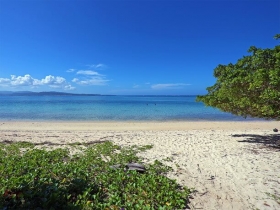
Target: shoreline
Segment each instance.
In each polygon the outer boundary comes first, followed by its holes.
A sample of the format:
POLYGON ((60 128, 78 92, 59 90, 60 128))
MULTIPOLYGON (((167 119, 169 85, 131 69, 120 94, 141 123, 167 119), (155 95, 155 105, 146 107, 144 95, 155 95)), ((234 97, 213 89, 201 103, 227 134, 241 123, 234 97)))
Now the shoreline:
POLYGON ((280 122, 276 121, 251 121, 247 122, 243 121, 97 121, 99 122, 93 121, 0 121, 0 130, 9 130, 13 129, 20 130, 109 130, 119 131, 128 130, 134 131, 143 130, 185 130, 195 130, 199 129, 208 130, 236 130, 257 129, 255 130, 266 129, 271 130, 278 127, 280 131, 280 122))

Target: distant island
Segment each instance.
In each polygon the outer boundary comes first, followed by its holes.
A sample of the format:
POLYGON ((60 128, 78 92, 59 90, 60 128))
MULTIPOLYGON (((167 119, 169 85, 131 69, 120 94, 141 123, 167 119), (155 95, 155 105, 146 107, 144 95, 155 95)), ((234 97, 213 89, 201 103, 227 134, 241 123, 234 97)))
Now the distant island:
POLYGON ((0 91, 0 96, 33 96, 101 96, 101 94, 79 94, 73 93, 59 92, 53 91, 45 92, 41 92, 23 91, 0 91))

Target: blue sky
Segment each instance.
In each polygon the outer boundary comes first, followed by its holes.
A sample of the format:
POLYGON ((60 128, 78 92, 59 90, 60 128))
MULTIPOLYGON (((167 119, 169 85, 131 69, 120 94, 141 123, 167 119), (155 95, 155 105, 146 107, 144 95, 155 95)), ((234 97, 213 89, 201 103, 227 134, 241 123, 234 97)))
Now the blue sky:
POLYGON ((252 45, 263 48, 271 48, 279 43, 272 38, 276 33, 280 33, 280 1, 260 0, 214 0, 204 1, 200 0, 140 1, 133 0, 121 1, 116 0, 90 1, 67 0, 55 1, 30 1, 0 0, 0 90, 61 91, 78 93, 121 94, 141 94, 162 95, 181 94, 185 95, 206 94, 206 87, 214 84, 213 70, 219 64, 235 63, 238 59, 247 54, 247 50, 252 45))

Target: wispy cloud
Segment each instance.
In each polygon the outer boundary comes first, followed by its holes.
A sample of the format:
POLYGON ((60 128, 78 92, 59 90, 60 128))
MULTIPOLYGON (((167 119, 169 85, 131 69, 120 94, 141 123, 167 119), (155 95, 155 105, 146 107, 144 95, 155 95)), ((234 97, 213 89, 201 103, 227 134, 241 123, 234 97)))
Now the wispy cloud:
POLYGON ((74 87, 71 85, 67 85, 63 88, 66 90, 73 90, 77 88, 75 87, 74 87))
POLYGON ((71 81, 73 82, 80 85, 93 85, 100 86, 107 85, 107 82, 110 80, 107 80, 101 77, 89 77, 91 78, 87 78, 81 79, 75 78, 71 81))
POLYGON ((94 64, 86 65, 88 68, 93 69, 100 69, 98 70, 106 68, 106 65, 104 64, 98 63, 100 64, 94 64))
POLYGON ((76 74, 85 75, 96 76, 100 76, 100 74, 98 72, 89 70, 80 70, 76 72, 78 73, 76 74))
POLYGON ((133 88, 139 88, 141 86, 139 85, 133 85, 133 88))
POLYGON ((101 63, 97 64, 94 64, 86 65, 88 69, 86 70, 77 70, 76 73, 76 77, 72 79, 72 82, 78 84, 78 85, 93 86, 100 86, 107 85, 110 80, 106 79, 106 75, 100 74, 98 71, 103 69, 106 68, 106 65, 101 63))
POLYGON ((76 72, 77 76, 76 78, 72 79, 72 83, 73 82, 80 85, 93 85, 98 86, 107 85, 107 84, 109 80, 105 78, 107 77, 106 76, 98 73, 97 71, 89 70, 80 70, 76 72))
POLYGON ((182 87, 187 86, 191 84, 179 83, 166 83, 164 84, 157 84, 151 85, 151 88, 156 90, 169 89, 173 89, 184 88, 182 87))
POLYGON ((68 69, 66 72, 70 73, 75 71, 75 69, 68 69))
POLYGON ((42 79, 37 79, 28 74, 27 74, 23 76, 10 75, 12 76, 9 78, 0 78, 0 86, 9 87, 19 87, 24 86, 32 88, 40 86, 45 86, 43 85, 53 88, 57 88, 68 89, 69 91, 69 88, 73 90, 75 88, 70 85, 70 87, 65 78, 59 76, 55 76, 49 75, 42 79))

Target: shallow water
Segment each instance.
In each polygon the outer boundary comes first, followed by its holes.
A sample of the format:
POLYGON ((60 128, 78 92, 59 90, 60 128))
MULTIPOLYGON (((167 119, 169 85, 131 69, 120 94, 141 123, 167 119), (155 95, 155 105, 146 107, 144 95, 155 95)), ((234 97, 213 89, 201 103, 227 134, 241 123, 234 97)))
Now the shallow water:
MULTIPOLYGON (((195 102, 195 96, 0 96, 0 120, 13 120, 17 121, 22 120, 46 121, 50 120, 73 121, 127 121, 131 120, 140 121, 154 121, 183 120, 191 120, 198 121, 202 120, 213 121, 244 121, 244 118, 225 113, 211 107, 205 107, 203 103, 199 103, 195 102)), ((245 119, 250 121, 254 119, 245 119)))

